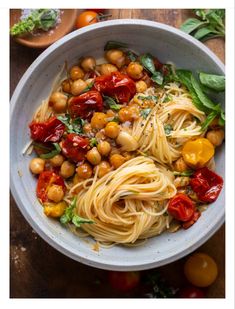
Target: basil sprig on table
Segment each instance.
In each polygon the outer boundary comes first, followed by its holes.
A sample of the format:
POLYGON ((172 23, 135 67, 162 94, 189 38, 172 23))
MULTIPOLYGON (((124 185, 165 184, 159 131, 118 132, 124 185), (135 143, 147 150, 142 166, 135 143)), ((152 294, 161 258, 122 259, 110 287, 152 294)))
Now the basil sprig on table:
POLYGON ((65 209, 65 213, 60 217, 60 221, 62 224, 66 224, 71 222, 77 227, 81 227, 81 224, 88 223, 88 224, 92 224, 95 223, 91 220, 84 218, 81 217, 74 213, 74 210, 76 206, 77 201, 77 197, 74 197, 74 198, 69 206, 65 209))
POLYGON ((69 114, 65 114, 64 116, 59 116, 57 117, 61 122, 65 124, 66 128, 68 133, 72 133, 81 134, 83 133, 83 126, 85 122, 82 118, 78 117, 73 120, 71 118, 69 114))
POLYGON ((61 152, 61 148, 58 143, 53 143, 54 148, 55 149, 47 153, 43 154, 40 155, 40 158, 44 159, 48 159, 52 158, 61 152))
POLYGON ((205 41, 212 38, 219 37, 224 37, 225 35, 225 24, 224 26, 225 10, 223 9, 197 9, 193 11, 195 12, 195 13, 198 18, 190 18, 185 21, 181 26, 180 29, 185 32, 193 36, 197 39, 203 41, 205 41))
POLYGON ((157 71, 154 64, 153 57, 150 53, 146 53, 141 56, 140 57, 140 62, 146 70, 152 74, 151 79, 156 83, 159 85, 162 85, 164 80, 163 75, 160 71, 157 71))
POLYGON ((207 128, 213 120, 217 117, 219 117, 219 124, 224 126, 225 120, 224 112, 219 103, 215 103, 204 93, 202 85, 197 80, 193 75, 191 71, 185 70, 176 70, 176 75, 175 80, 181 82, 188 90, 192 98, 194 104, 198 109, 202 111, 207 115, 207 119, 205 121, 202 125, 202 131, 206 130, 207 128))

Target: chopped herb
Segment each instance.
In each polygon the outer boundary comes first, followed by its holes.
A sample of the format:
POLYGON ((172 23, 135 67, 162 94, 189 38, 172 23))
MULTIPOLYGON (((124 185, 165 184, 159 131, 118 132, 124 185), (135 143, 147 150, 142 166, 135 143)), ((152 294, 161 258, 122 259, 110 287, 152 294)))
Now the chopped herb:
POLYGON ((164 77, 163 79, 163 74, 161 72, 157 71, 152 75, 151 79, 156 83, 159 85, 162 85, 163 83, 164 77))
POLYGON ((42 154, 41 153, 40 158, 44 159, 48 159, 53 158, 53 157, 61 152, 61 149, 58 143, 53 143, 53 145, 55 149, 49 152, 50 153, 42 154))
POLYGON ((137 98, 144 101, 154 101, 156 103, 158 99, 158 97, 154 95, 143 96, 139 95, 137 98))
POLYGON ((137 60, 138 56, 138 55, 133 52, 129 50, 126 52, 126 55, 131 62, 135 62, 137 60))
POLYGON ((172 97, 171 96, 167 94, 164 98, 163 103, 166 103, 172 100, 172 97))
POLYGON ((173 128, 171 124, 167 124, 164 126, 164 130, 166 135, 167 136, 171 135, 172 129, 173 131, 173 128))
POLYGON ((90 146, 93 147, 97 146, 98 142, 96 138, 94 137, 90 139, 90 146))
POLYGON ((86 219, 79 216, 75 214, 74 215, 74 210, 76 206, 77 198, 78 197, 74 197, 74 198, 71 203, 65 210, 64 214, 60 217, 60 222, 63 224, 67 224, 71 222, 77 227, 79 227, 84 223, 90 223, 88 224, 94 223, 92 220, 86 219))
POLYGON ((104 49, 106 51, 112 49, 127 48, 128 46, 128 44, 120 42, 114 41, 109 41, 105 44, 104 49))
POLYGON ((92 82, 88 85, 87 86, 81 93, 82 94, 88 92, 90 89, 91 91, 92 86, 93 88, 94 82, 92 82))
POLYGON ((143 118, 146 119, 151 112, 151 109, 149 108, 148 108, 141 110, 140 113, 143 118))
POLYGON ((173 173, 175 176, 179 176, 188 177, 192 175, 193 175, 194 171, 192 170, 187 170, 183 172, 173 171, 173 173))
POLYGON ((64 116, 59 116, 57 117, 61 122, 65 124, 66 128, 68 133, 74 133, 79 134, 83 133, 83 126, 85 122, 82 118, 78 117, 76 119, 72 120, 69 114, 65 114, 64 116))
POLYGON ((119 111, 122 107, 122 105, 116 103, 116 101, 111 97, 103 95, 104 101, 107 106, 112 109, 116 111, 119 111))

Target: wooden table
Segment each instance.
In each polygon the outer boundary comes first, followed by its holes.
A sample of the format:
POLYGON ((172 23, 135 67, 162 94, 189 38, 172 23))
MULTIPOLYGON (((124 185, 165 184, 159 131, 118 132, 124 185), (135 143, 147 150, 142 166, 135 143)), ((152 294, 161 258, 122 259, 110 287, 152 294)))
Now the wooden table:
MULTIPOLYGON (((93 298, 124 297, 124 295, 111 289, 107 281, 107 271, 97 269, 89 267, 74 261, 55 250, 51 247, 34 232, 19 211, 12 197, 11 202, 10 220, 11 224, 10 261, 11 270, 10 275, 10 296, 13 298, 58 298, 62 297, 69 298, 93 298)), ((216 260, 219 270, 219 274, 215 283, 207 289, 207 297, 214 297, 221 298, 225 297, 225 233, 223 225, 212 238, 197 250, 203 252, 210 254, 216 260)), ((190 10, 158 10, 138 9, 126 10, 108 10, 112 15, 112 19, 121 18, 141 18, 161 22, 178 28, 187 17, 191 14, 190 10)), ((25 71, 34 60, 42 51, 31 49, 16 44, 12 39, 10 48, 11 64, 11 94, 25 71)), ((158 269, 159 273, 166 278, 169 284, 178 287, 186 284, 183 274, 183 266, 185 258, 158 269)), ((225 52, 224 41, 219 39, 215 39, 205 43, 223 62, 225 52)), ((136 297, 137 295, 127 294, 126 297, 136 297)))

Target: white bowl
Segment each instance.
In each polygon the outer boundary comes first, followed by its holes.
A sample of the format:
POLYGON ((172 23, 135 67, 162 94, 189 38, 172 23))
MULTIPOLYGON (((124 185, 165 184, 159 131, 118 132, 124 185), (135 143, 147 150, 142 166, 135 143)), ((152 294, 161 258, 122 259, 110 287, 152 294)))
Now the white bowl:
MULTIPOLYGON (((178 68, 185 68, 193 71, 200 70, 216 74, 224 74, 224 67, 220 60, 204 45, 190 36, 172 27, 159 23, 142 20, 113 20, 96 24, 73 32, 56 42, 42 53, 29 68, 23 76, 16 89, 12 98, 11 108, 11 190, 20 210, 30 224, 43 239, 56 249, 75 260, 88 265, 104 269, 117 270, 141 270, 160 266, 176 260, 190 253, 204 243, 221 225, 224 221, 224 189, 218 199, 202 215, 196 224, 187 230, 181 230, 176 233, 170 233, 166 232, 159 236, 150 239, 143 245, 139 247, 131 247, 115 246, 108 249, 100 248, 99 252, 93 251, 90 244, 74 235, 54 220, 49 219, 43 214, 42 207, 37 200, 35 194, 36 180, 30 172, 28 166, 31 156, 23 156, 22 150, 29 140, 29 132, 28 125, 36 108, 44 98, 48 95, 53 79, 66 59, 69 64, 74 64, 80 56, 89 55, 99 58, 103 55, 103 48, 108 39, 128 43, 131 49, 141 52, 149 52, 158 57, 162 62, 171 61, 175 63, 178 68)), ((217 172, 224 177, 224 149, 220 149, 216 155, 217 172)), ((222 97, 218 97, 221 103, 222 97)))

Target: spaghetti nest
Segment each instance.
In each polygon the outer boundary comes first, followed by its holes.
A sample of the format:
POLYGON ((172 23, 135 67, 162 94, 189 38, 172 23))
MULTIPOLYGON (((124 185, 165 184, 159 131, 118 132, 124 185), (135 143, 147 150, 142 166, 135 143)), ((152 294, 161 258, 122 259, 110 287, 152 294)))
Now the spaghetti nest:
POLYGON ((173 174, 162 167, 157 166, 152 159, 143 156, 139 156, 128 161, 116 170, 112 171, 100 179, 97 178, 97 172, 93 178, 79 183, 72 187, 67 198, 71 198, 74 194, 74 191, 78 192, 77 197, 76 213, 82 217, 88 218, 94 222, 94 224, 83 224, 82 229, 92 236, 98 241, 105 243, 120 243, 124 244, 133 243, 140 239, 145 239, 160 234, 165 230, 169 223, 169 217, 164 215, 167 210, 167 200, 176 195, 176 189, 173 183, 173 174))

